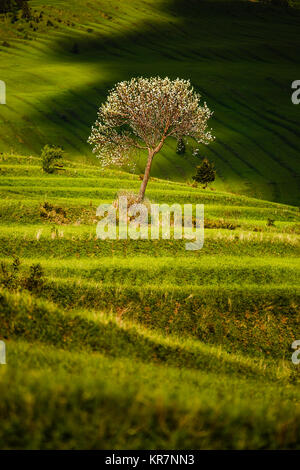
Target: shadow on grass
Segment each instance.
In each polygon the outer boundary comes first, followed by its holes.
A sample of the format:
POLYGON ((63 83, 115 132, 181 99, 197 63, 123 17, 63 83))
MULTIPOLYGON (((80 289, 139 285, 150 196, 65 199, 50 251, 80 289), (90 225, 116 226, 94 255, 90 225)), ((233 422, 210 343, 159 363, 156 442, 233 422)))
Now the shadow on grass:
MULTIPOLYGON (((300 20, 298 12, 251 2, 190 1, 188 5, 181 0, 170 0, 154 6, 155 13, 161 12, 159 23, 150 16, 151 12, 149 7, 149 19, 129 22, 126 31, 118 30, 118 23, 111 19, 109 33, 98 24, 92 34, 70 31, 52 42, 47 61, 57 65, 69 63, 71 74, 75 73, 78 65, 78 74, 85 83, 74 88, 69 87, 51 96, 41 96, 38 104, 27 103, 30 108, 30 122, 38 122, 45 136, 45 143, 56 140, 72 154, 91 156, 91 150, 86 141, 96 117, 97 109, 115 82, 137 76, 167 75, 171 78, 190 78, 195 88, 201 93, 215 113, 211 125, 218 139, 210 146, 217 167, 225 179, 250 180, 250 192, 256 186, 261 189, 253 195, 296 204, 299 191, 299 181, 297 177, 300 139, 294 124, 297 120, 295 107, 290 106, 290 82, 297 77, 299 41, 298 31, 300 20), (252 111, 234 101, 237 90, 244 95, 254 109, 261 110, 261 96, 267 100, 270 114, 280 110, 280 114, 269 127, 266 113, 254 117, 252 111), (289 197, 282 191, 288 183, 293 194, 289 197), (279 154, 284 155, 285 165, 280 163, 279 154), (241 124, 246 128, 247 132, 241 132, 241 124), (269 81, 270 77, 277 77, 275 82, 269 81), (281 128, 282 121, 286 122, 285 129, 281 128)), ((178 157, 170 147, 163 163, 167 168, 166 174, 172 179, 191 177, 195 162, 189 158, 187 163, 178 162, 178 157), (183 172, 178 171, 178 164, 183 166, 183 172)), ((161 176, 160 163, 153 162, 153 176, 161 176)), ((67 80, 67 77, 56 76, 58 81, 67 80)), ((208 155, 203 148, 203 156, 208 155)))

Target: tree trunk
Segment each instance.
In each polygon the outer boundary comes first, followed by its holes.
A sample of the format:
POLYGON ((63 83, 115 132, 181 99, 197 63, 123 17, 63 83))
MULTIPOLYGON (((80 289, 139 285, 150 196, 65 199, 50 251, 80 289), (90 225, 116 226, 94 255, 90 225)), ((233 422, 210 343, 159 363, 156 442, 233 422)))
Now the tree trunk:
POLYGON ((150 173, 153 157, 155 152, 151 149, 149 149, 148 152, 148 158, 142 183, 140 189, 137 201, 138 203, 142 202, 144 198, 145 192, 150 175, 150 173))

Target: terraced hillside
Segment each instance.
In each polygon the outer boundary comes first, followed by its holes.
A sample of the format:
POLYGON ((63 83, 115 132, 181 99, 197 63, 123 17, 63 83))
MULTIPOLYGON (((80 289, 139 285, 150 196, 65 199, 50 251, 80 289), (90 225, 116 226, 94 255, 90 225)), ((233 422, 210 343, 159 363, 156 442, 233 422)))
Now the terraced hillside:
POLYGON ((122 240, 103 241, 96 239, 96 209, 100 202, 111 202, 120 189, 136 189, 140 183, 137 176, 87 165, 68 162, 65 170, 53 175, 42 174, 40 158, 3 155, 0 164, 1 171, 0 254, 1 261, 0 338, 6 342, 7 365, 0 365, 0 448, 76 449, 211 448, 299 448, 300 417, 299 396, 299 367, 291 363, 292 341, 300 338, 299 315, 299 212, 297 208, 217 191, 204 190, 152 178, 148 190, 149 199, 156 202, 205 203, 205 242, 202 251, 185 251, 185 240, 122 240))
MULTIPOLYGON (((217 140, 211 145, 200 149, 200 154, 214 160, 218 173, 216 188, 263 199, 299 205, 299 108, 291 102, 291 83, 299 77, 299 1, 290 2, 294 7, 288 9, 261 2, 235 1, 188 1, 188 8, 183 0, 133 0, 126 2, 119 0, 78 0, 74 2, 67 0, 31 0, 33 18, 15 21, 8 15, 0 18, 0 79, 5 81, 7 86, 7 105, 0 105, 0 151, 13 151, 29 155, 39 155, 41 147, 48 143, 62 144, 74 160, 94 161, 91 150, 86 142, 98 107, 114 83, 137 75, 150 76, 156 75, 189 78, 214 112, 211 124, 217 140)), ((155 159, 153 165, 153 175, 170 180, 184 181, 193 174, 198 160, 192 155, 194 144, 189 141, 185 157, 179 156, 175 153, 176 143, 170 140, 155 159)), ((137 170, 143 168, 143 156, 137 170)))

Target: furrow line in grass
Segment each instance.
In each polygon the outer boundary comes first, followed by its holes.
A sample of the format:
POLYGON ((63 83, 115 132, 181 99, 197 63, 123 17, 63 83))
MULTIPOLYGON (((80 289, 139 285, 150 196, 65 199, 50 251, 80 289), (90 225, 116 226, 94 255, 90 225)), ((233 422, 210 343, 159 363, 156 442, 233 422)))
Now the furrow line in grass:
MULTIPOLYGON (((237 132, 244 136, 246 138, 260 150, 263 154, 268 156, 270 160, 270 164, 273 165, 275 161, 282 168, 283 168, 288 171, 288 175, 292 175, 295 178, 294 172, 291 173, 291 168, 284 162, 280 158, 276 156, 265 148, 256 140, 250 135, 242 131, 240 127, 239 130, 238 130, 232 126, 227 123, 226 123, 219 118, 217 119, 218 118, 215 119, 223 125, 223 126, 228 128, 235 132, 237 132)), ((277 184, 273 182, 266 180, 266 183, 273 184, 277 184)), ((259 172, 260 176, 264 177, 264 172, 259 172)))
MULTIPOLYGON (((270 152, 255 140, 251 135, 247 134, 240 129, 242 128, 237 129, 227 123, 223 122, 219 117, 214 119, 224 126, 232 130, 232 131, 240 133, 243 137, 247 139, 259 149, 265 155, 270 159, 270 164, 273 165, 275 161, 280 167, 285 169, 288 173, 288 175, 292 176, 296 183, 296 187, 298 184, 298 178, 296 174, 291 169, 289 165, 284 162, 277 156, 270 152)), ((242 159, 243 162, 247 164, 247 166, 260 176, 262 177, 266 184, 276 185, 275 192, 275 200, 276 198, 276 194, 279 194, 279 187, 278 189, 279 182, 275 181, 267 180, 265 176, 265 171, 259 171, 254 165, 250 164, 246 160, 242 159)), ((223 145, 229 152, 234 153, 237 157, 239 154, 231 148, 224 142, 220 141, 221 145, 223 145)))
POLYGON ((263 363, 250 356, 237 354, 228 354, 226 350, 199 342, 192 339, 185 339, 170 335, 166 336, 145 329, 137 325, 95 313, 94 317, 84 312, 77 311, 67 314, 48 302, 33 298, 27 294, 14 296, 5 291, 0 290, 0 298, 2 323, 1 328, 1 335, 9 339, 21 338, 28 341, 35 341, 48 344, 68 350, 80 350, 101 352, 113 357, 128 357, 148 362, 160 363, 174 367, 182 367, 227 375, 250 378, 254 377, 260 380, 264 378, 273 381, 278 381, 281 374, 286 381, 291 373, 288 367, 280 369, 271 359, 267 370, 263 363))
MULTIPOLYGON (((251 106, 245 102, 245 96, 235 89, 235 94, 244 101, 242 101, 233 97, 231 98, 233 102, 235 102, 248 110, 257 117, 258 115, 265 122, 269 122, 274 124, 275 126, 279 126, 284 129, 293 134, 297 137, 299 137, 299 133, 300 132, 285 124, 287 122, 294 123, 294 122, 276 112, 276 110, 264 108, 260 108, 260 111, 258 111, 251 106), (269 116, 271 115, 277 118, 277 120, 269 116)), ((257 96, 259 95, 254 95, 257 96)))
POLYGON ((178 335, 196 338, 207 343, 222 345, 231 351, 244 351, 249 355, 270 354, 274 358, 290 358, 291 343, 298 338, 300 333, 299 313, 300 295, 300 286, 283 285, 265 286, 249 285, 239 286, 227 285, 215 287, 175 286, 171 284, 162 286, 131 286, 103 284, 89 281, 54 278, 44 285, 41 296, 68 310, 81 308, 113 312, 121 318, 143 324, 148 328, 178 335))
MULTIPOLYGON (((262 150, 269 157, 273 160, 277 161, 282 167, 289 171, 289 174, 294 175, 294 170, 277 156, 276 158, 273 153, 269 152, 256 141, 250 135, 243 132, 239 128, 238 130, 223 121, 219 117, 214 119, 220 122, 223 126, 227 127, 239 133, 248 139, 262 150)), ((215 100, 219 104, 229 109, 243 117, 254 125, 255 123, 251 117, 247 114, 237 110, 228 104, 216 99, 214 96, 210 96, 206 90, 204 90, 205 94, 215 100)), ((271 132, 275 132, 270 128, 265 126, 265 124, 270 118, 265 116, 261 113, 260 113, 255 110, 255 115, 262 117, 263 121, 263 125, 271 132)), ((248 109, 253 113, 253 109, 246 104, 245 102, 241 102, 237 99, 231 97, 232 101, 236 102, 241 106, 248 109)), ((293 145, 293 150, 297 150, 293 145)))
MULTIPOLYGON (((264 114, 256 110, 255 111, 244 102, 242 102, 236 98, 232 98, 233 101, 245 108, 246 108, 252 112, 255 112, 255 116, 259 116, 263 119, 264 123, 264 128, 281 140, 285 144, 298 153, 299 153, 299 147, 295 146, 291 141, 291 140, 284 136, 279 132, 273 128, 265 124, 268 122, 273 123, 276 127, 279 126, 278 122, 268 116, 265 117, 264 114)), ((278 158, 279 157, 272 157, 280 163, 280 165, 287 169, 291 174, 295 174, 295 169, 290 167, 287 163, 278 158)), ((284 128, 298 137, 299 137, 299 133, 293 131, 289 128, 281 123, 280 122, 280 128, 284 128)), ((251 119, 253 118, 248 118, 251 119)))
MULTIPOLYGON (((171 284, 188 288, 196 286, 221 288, 227 283, 228 287, 237 285, 241 287, 246 284, 247 288, 252 284, 260 286, 267 285, 281 285, 288 286, 292 280, 292 285, 298 284, 300 288, 300 259, 272 258, 271 260, 259 258, 244 257, 237 262, 238 257, 224 257, 217 259, 213 256, 205 256, 191 261, 185 258, 179 258, 170 264, 170 258, 145 258, 141 257, 129 258, 103 258, 97 260, 86 258, 79 259, 75 257, 70 260, 25 258, 22 262, 21 268, 37 263, 42 263, 43 270, 46 276, 76 280, 91 280, 102 284, 111 284, 129 286, 167 286, 171 284)), ((2 266, 8 265, 7 259, 2 259, 2 266)))
MULTIPOLYGON (((49 120, 55 125, 60 124, 60 119, 56 119, 52 117, 55 116, 55 111, 54 113, 48 112, 46 113, 40 109, 30 101, 27 100, 19 95, 15 95, 14 98, 25 103, 30 108, 34 109, 34 110, 38 115, 43 116, 43 120, 45 117, 49 120)), ((74 135, 74 130, 73 128, 68 130, 66 128, 66 124, 63 129, 68 132, 72 135, 72 139, 69 139, 65 134, 64 136, 64 140, 73 148, 79 153, 80 153, 80 149, 74 144, 74 138, 80 141, 81 145, 82 144, 82 140, 80 139, 76 133, 74 135)))
POLYGON ((41 228, 32 236, 21 233, 18 237, 13 233, 1 236, 0 255, 11 257, 15 255, 22 258, 33 257, 43 258, 45 256, 58 259, 66 259, 72 257, 88 257, 95 258, 101 261, 102 257, 124 257, 139 256, 148 258, 166 256, 184 256, 192 261, 205 255, 230 256, 252 256, 253 258, 270 255, 277 258, 284 257, 288 259, 299 257, 299 239, 281 237, 262 240, 248 237, 242 234, 235 238, 225 237, 207 238, 201 251, 186 251, 185 241, 176 240, 167 240, 153 241, 139 240, 134 243, 130 241, 101 241, 91 234, 80 236, 66 235, 58 229, 57 234, 53 232, 49 236, 44 236, 41 228))

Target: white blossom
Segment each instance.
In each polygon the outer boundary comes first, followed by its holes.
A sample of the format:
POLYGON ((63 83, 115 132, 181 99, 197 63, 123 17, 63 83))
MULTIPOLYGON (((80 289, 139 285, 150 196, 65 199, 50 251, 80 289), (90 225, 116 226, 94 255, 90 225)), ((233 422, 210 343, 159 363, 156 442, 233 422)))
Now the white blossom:
POLYGON ((93 151, 100 159, 103 166, 114 165, 121 165, 132 161, 133 153, 144 149, 153 155, 159 151, 167 137, 173 137, 177 139, 187 136, 194 138, 198 143, 207 144, 214 139, 210 131, 207 127, 207 123, 212 114, 205 102, 200 106, 200 95, 194 91, 189 80, 154 77, 150 78, 140 77, 118 83, 110 92, 106 101, 100 108, 98 112, 98 118, 93 127, 88 141, 93 147, 93 151))

